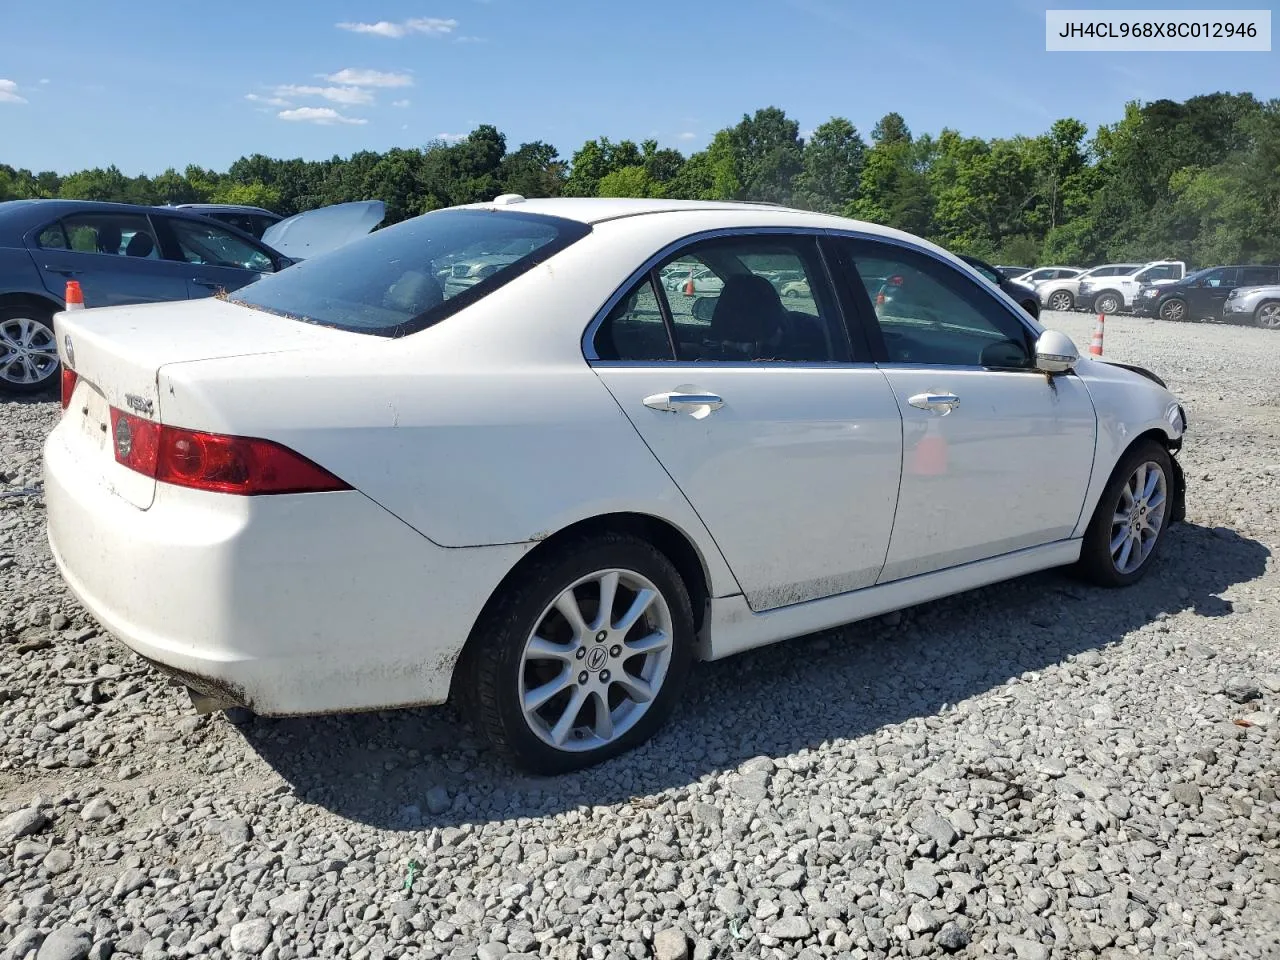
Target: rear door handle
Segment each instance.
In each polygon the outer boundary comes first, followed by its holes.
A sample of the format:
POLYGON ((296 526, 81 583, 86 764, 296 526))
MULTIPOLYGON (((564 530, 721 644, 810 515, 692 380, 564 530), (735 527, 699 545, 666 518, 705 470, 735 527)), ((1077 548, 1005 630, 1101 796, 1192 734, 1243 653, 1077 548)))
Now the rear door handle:
POLYGON ((63 268, 52 265, 46 264, 45 269, 51 272, 68 277, 81 275, 82 271, 79 270, 63 268))
POLYGON ((197 285, 203 286, 212 289, 219 289, 222 285, 219 281, 205 278, 195 278, 191 281, 197 285))
POLYGON ((724 405, 722 398, 714 394, 703 393, 663 392, 646 397, 643 401, 644 405, 654 410, 673 413, 688 412, 696 419, 701 419, 724 405))
POLYGON ((921 393, 910 397, 908 401, 913 407, 943 414, 949 413, 960 404, 960 399, 952 394, 921 393))

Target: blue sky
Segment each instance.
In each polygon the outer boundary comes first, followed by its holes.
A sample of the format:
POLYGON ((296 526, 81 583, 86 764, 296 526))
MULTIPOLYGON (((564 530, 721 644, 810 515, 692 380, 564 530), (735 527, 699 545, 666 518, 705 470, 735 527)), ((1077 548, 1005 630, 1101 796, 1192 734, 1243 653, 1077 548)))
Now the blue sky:
POLYGON ((247 153, 314 159, 358 150, 420 145, 437 136, 459 136, 485 121, 504 131, 511 146, 538 138, 555 144, 566 158, 589 137, 655 139, 688 152, 704 146, 715 131, 761 106, 780 105, 807 131, 834 114, 848 117, 866 135, 879 115, 897 109, 917 133, 951 127, 983 137, 1041 132, 1058 116, 1076 116, 1093 127, 1119 118, 1126 99, 1180 98, 1220 90, 1280 97, 1280 53, 1046 53, 1044 3, 860 2, 853 0, 652 0, 643 4, 601 0, 317 0, 287 3, 73 2, 54 7, 9 0, 0 25, 0 163, 63 171, 114 163, 130 175, 194 163, 219 169, 247 153))

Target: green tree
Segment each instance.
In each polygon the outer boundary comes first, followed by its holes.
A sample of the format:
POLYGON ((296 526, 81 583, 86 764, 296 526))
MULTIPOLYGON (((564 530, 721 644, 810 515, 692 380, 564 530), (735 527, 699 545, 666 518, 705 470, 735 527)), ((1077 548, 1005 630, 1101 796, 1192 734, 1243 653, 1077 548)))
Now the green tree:
POLYGON ((802 169, 795 179, 795 202, 804 208, 827 213, 840 213, 856 199, 865 157, 866 145, 855 127, 846 118, 834 117, 816 128, 813 134, 805 144, 802 153, 802 169))

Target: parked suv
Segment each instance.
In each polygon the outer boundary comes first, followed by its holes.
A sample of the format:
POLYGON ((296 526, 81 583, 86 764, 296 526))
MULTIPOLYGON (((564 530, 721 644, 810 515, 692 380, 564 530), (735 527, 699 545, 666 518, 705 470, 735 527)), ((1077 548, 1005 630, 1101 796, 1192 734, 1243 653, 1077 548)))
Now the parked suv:
POLYGON ((1090 305, 1079 303, 1079 289, 1082 283, 1107 279, 1128 273, 1143 266, 1136 263, 1113 263, 1093 267, 1072 278, 1059 278, 1037 282, 1036 289, 1042 306, 1050 310, 1067 311, 1079 308, 1086 308, 1090 305))
POLYGON ((1113 314, 1133 308, 1142 287, 1167 285, 1182 280, 1186 272, 1186 264, 1180 261, 1161 260, 1148 263, 1127 273, 1108 277, 1097 277, 1081 281, 1076 299, 1077 305, 1098 313, 1113 314))
POLYGON ((1017 282, 1034 285, 1041 282, 1059 279, 1072 279, 1083 273, 1082 268, 1062 266, 1046 266, 1036 268, 1009 278, 1017 282))
POLYGON ((1176 283, 1160 286, 1147 286, 1141 290, 1135 306, 1135 312, 1169 321, 1200 320, 1219 320, 1224 318, 1224 306, 1233 288, 1272 285, 1280 282, 1280 267, 1272 265, 1233 265, 1208 268, 1193 273, 1176 283))

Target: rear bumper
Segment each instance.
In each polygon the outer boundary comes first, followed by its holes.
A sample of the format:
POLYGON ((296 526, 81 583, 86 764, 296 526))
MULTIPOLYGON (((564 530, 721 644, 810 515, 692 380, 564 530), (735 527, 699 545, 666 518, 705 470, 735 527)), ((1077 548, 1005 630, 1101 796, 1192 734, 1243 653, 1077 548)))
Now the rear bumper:
POLYGON ((452 549, 438 547, 358 492, 240 498, 158 485, 152 508, 143 511, 114 494, 55 428, 45 445, 44 460, 49 543, 59 570, 74 594, 110 632, 142 656, 199 690, 271 715, 335 712, 443 702, 448 696, 454 663, 485 600, 526 548, 521 545, 452 549))

